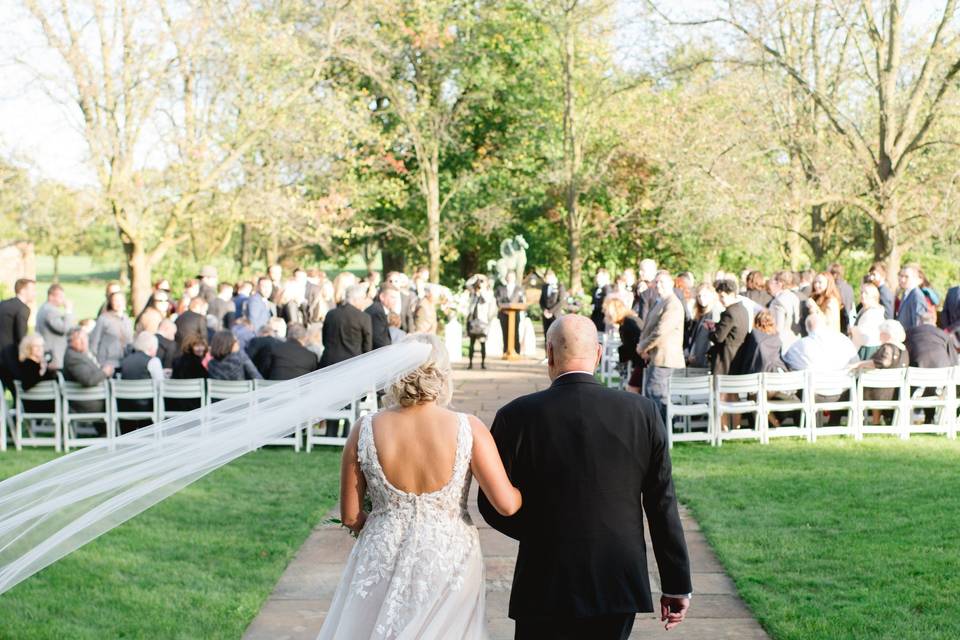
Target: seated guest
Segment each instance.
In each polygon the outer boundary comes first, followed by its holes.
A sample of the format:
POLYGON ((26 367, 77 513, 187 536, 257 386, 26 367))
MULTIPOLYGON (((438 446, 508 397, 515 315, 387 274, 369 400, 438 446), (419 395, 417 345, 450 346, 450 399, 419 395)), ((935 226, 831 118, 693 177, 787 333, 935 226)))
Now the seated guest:
POLYGON ((249 343, 256 335, 249 321, 246 317, 240 316, 234 319, 229 329, 234 335, 238 341, 241 350, 246 351, 249 343))
MULTIPOLYGON (((878 328, 880 345, 870 358, 863 360, 856 364, 854 368, 865 369, 877 369, 904 368, 909 365, 909 358, 906 346, 904 345, 905 333, 902 325, 897 320, 883 320, 878 328)), ((863 391, 864 400, 879 400, 888 401, 896 399, 898 395, 898 390, 866 387, 863 391)), ((893 410, 883 410, 883 420, 889 424, 893 421, 893 410)), ((873 411, 874 424, 880 424, 880 411, 873 411)), ((878 305, 878 309, 882 312, 882 308, 878 305)))
POLYGON ((176 335, 175 340, 177 344, 182 346, 184 340, 187 336, 194 335, 207 339, 207 321, 206 316, 208 308, 208 304, 202 297, 195 297, 189 303, 189 307, 176 320, 176 335))
POLYGON ((257 369, 263 376, 269 378, 269 372, 271 368, 272 351, 271 347, 283 341, 286 335, 287 325, 283 319, 275 317, 268 320, 257 332, 257 336, 250 340, 246 348, 246 352, 257 369))
POLYGON ((401 327, 402 323, 402 319, 400 315, 396 313, 390 312, 387 317, 390 336, 391 344, 401 341, 407 334, 401 327))
POLYGON ((938 368, 955 366, 957 362, 957 353, 951 336, 937 327, 935 316, 929 313, 919 315, 919 324, 907 330, 904 342, 909 356, 909 366, 924 368, 938 368))
POLYGON ((228 283, 219 283, 217 293, 208 303, 207 315, 215 318, 215 323, 218 328, 229 329, 236 316, 235 306, 233 302, 233 286, 228 283))
POLYGON ((210 379, 225 380, 249 380, 262 379, 262 376, 248 356, 245 351, 241 350, 239 342, 230 330, 220 330, 214 334, 210 347, 212 357, 208 364, 208 371, 210 379))
MULTIPOLYGON (((68 337, 68 348, 65 353, 62 373, 65 380, 75 382, 87 387, 94 387, 102 383, 108 378, 113 375, 115 367, 107 363, 101 365, 89 348, 89 337, 85 331, 78 327, 70 330, 68 337)), ((71 402, 71 411, 80 412, 103 412, 105 408, 103 400, 92 400, 88 401, 77 401, 71 402)), ((106 425, 98 422, 97 430, 100 437, 104 436, 106 432, 106 425)))
MULTIPOLYGON (((25 335, 20 342, 18 352, 18 370, 15 378, 20 381, 23 390, 28 391, 42 381, 52 380, 56 379, 56 371, 47 366, 44 340, 38 333, 25 335)), ((30 401, 24 400, 24 409, 28 412, 54 412, 54 401, 30 401)), ((0 428, 6 428, 1 424, 0 428)))
POLYGON ((855 323, 851 330, 851 337, 859 349, 858 357, 862 361, 868 361, 882 344, 880 337, 880 327, 886 318, 884 309, 880 301, 879 289, 872 283, 865 281, 861 286, 861 307, 855 323))
POLYGON ((190 334, 184 338, 180 354, 173 364, 171 377, 175 379, 185 379, 208 378, 208 372, 204 363, 208 350, 208 345, 204 338, 195 334, 190 334))
POLYGON ((165 319, 160 311, 155 308, 147 306, 138 316, 134 326, 135 333, 146 331, 150 333, 156 333, 160 323, 165 319))
POLYGON ((304 346, 307 332, 305 327, 300 324, 292 324, 287 328, 286 341, 273 343, 269 348, 271 353, 271 366, 267 377, 271 380, 289 380, 313 372, 318 368, 318 361, 316 355, 304 346))
POLYGON ((257 331, 272 318, 276 316, 276 308, 274 304, 271 300, 274 286, 270 278, 265 276, 258 279, 256 292, 250 295, 244 302, 242 308, 242 315, 248 318, 253 329, 257 331))
POLYGON ((823 313, 815 312, 808 314, 806 324, 807 335, 796 342, 783 356, 784 363, 792 370, 837 371, 846 369, 859 361, 856 348, 850 339, 830 326, 823 313))
POLYGON ((244 310, 246 303, 254 289, 253 283, 249 281, 244 281, 237 284, 236 293, 233 298, 235 319, 244 316, 244 310))
POLYGON ((781 357, 782 343, 775 324, 773 316, 769 311, 762 311, 755 316, 752 332, 745 339, 744 344, 732 366, 732 374, 739 375, 785 371, 786 367, 781 357))
POLYGON ((176 329, 174 322, 168 319, 164 319, 160 323, 157 328, 156 334, 158 342, 158 347, 157 356, 160 360, 164 370, 172 370, 174 360, 179 356, 180 350, 175 341, 176 329))
MULTIPOLYGON (((119 371, 122 380, 142 380, 151 379, 156 383, 160 383, 164 378, 162 363, 157 356, 158 346, 158 340, 154 332, 142 331, 135 337, 133 346, 134 350, 121 361, 119 371)), ((153 401, 145 399, 117 399, 117 408, 120 411, 150 412, 153 408, 153 401)), ((137 429, 151 425, 152 421, 148 419, 120 419, 119 423, 120 433, 125 434, 137 429)))
POLYGON ((620 297, 609 298, 605 304, 605 323, 609 326, 616 326, 622 343, 618 348, 618 361, 625 366, 628 362, 632 364, 632 371, 626 387, 629 392, 640 393, 644 364, 643 358, 639 354, 637 350, 642 331, 636 316, 631 307, 624 303, 620 297))

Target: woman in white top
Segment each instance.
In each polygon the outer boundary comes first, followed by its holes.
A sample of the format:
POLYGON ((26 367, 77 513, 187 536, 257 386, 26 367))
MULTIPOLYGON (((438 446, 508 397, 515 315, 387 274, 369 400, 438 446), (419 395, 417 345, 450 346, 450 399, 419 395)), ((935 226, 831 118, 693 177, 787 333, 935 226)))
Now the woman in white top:
POLYGON ((858 354, 861 361, 869 360, 880 347, 882 343, 880 336, 880 326, 885 318, 884 309, 880 303, 878 287, 871 283, 862 283, 861 288, 861 309, 858 315, 855 326, 851 328, 851 338, 859 350, 858 354))

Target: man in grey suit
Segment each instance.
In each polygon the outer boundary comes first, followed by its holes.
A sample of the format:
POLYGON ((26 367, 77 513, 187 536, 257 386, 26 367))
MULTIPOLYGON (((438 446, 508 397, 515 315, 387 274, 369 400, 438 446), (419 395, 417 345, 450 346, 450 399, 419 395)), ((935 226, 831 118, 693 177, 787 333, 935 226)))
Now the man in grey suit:
POLYGON ((657 297, 645 318, 636 352, 647 362, 644 379, 644 394, 656 403, 661 414, 661 418, 665 419, 667 386, 673 369, 686 367, 683 352, 683 330, 685 317, 683 305, 674 293, 674 280, 668 271, 659 271, 654 281, 657 297))
POLYGON ((65 352, 67 348, 67 333, 74 323, 72 302, 67 299, 61 285, 53 284, 48 288, 47 301, 38 309, 36 321, 36 330, 43 338, 50 357, 48 365, 51 369, 62 369, 65 352))
MULTIPOLYGON (((100 365, 93 353, 89 349, 89 342, 87 334, 79 327, 74 327, 68 332, 69 347, 65 352, 62 372, 65 380, 79 383, 85 387, 94 387, 113 375, 114 367, 109 364, 100 365)), ((71 401, 71 411, 84 412, 103 412, 105 403, 101 400, 71 401)), ((97 425, 98 435, 102 436, 106 434, 105 425, 98 421, 97 425)))

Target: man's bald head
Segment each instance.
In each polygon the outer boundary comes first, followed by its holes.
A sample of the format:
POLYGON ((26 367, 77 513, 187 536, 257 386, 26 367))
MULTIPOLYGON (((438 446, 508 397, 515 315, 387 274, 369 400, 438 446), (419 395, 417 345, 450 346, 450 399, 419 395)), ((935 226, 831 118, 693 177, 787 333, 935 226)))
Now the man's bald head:
POLYGON ((566 371, 594 371, 599 360, 600 349, 597 331, 592 320, 584 316, 570 314, 559 317, 549 328, 546 338, 546 347, 551 380, 566 371))

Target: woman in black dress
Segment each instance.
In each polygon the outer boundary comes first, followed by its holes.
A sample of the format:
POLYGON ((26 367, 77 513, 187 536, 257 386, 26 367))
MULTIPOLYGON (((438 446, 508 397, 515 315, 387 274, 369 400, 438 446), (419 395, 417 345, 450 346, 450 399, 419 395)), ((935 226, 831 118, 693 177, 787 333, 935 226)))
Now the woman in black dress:
POLYGON ((626 386, 627 391, 640 393, 641 389, 644 361, 637 352, 637 348, 641 334, 641 328, 633 311, 619 298, 611 297, 604 303, 606 322, 608 326, 617 326, 621 342, 618 348, 619 362, 623 365, 632 364, 632 370, 626 386))
MULTIPOLYGON (((56 379, 56 371, 48 368, 45 357, 45 344, 41 335, 35 333, 24 336, 19 344, 18 359, 18 370, 15 377, 20 381, 23 390, 27 391, 43 381, 56 379)), ((37 413, 54 411, 54 401, 30 401, 24 400, 24 411, 37 413)), ((1 424, 0 428, 4 428, 1 424)))

